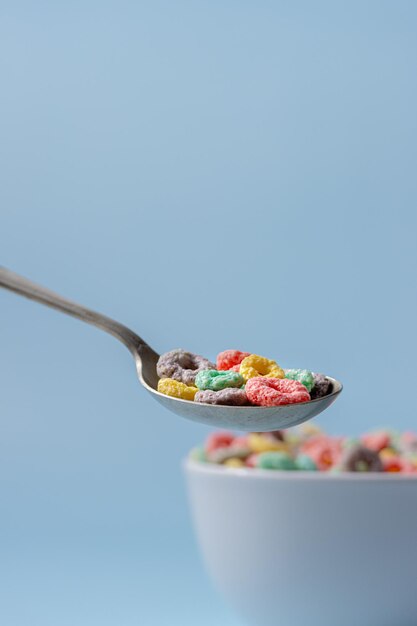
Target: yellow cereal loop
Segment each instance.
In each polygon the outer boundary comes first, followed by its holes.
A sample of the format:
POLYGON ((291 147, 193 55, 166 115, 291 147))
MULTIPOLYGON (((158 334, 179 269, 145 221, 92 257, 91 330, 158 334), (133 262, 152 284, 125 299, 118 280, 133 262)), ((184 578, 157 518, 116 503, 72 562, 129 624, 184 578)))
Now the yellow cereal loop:
POLYGON ((241 374, 246 381, 257 376, 262 376, 283 379, 285 376, 285 371, 274 361, 258 355, 252 354, 243 359, 240 365, 239 373, 241 374))
POLYGON ((312 437, 321 435, 325 435, 323 431, 320 427, 315 424, 311 423, 305 423, 300 426, 299 425, 299 430, 304 438, 312 437))
POLYGON ((398 456, 398 452, 394 449, 389 447, 382 448, 379 454, 382 460, 387 460, 394 457, 398 456))
POLYGON ((245 464, 243 460, 239 458, 234 457, 226 460, 223 464, 224 465, 231 468, 238 468, 245 467, 245 464))
POLYGON ((158 382, 158 391, 166 395, 186 400, 194 401, 194 397, 198 390, 195 386, 188 386, 183 383, 173 379, 167 378, 161 378, 158 382))
POLYGON ((288 447, 286 443, 278 440, 266 434, 258 433, 250 433, 247 438, 248 445, 252 452, 256 453, 260 453, 272 451, 287 451, 288 447))

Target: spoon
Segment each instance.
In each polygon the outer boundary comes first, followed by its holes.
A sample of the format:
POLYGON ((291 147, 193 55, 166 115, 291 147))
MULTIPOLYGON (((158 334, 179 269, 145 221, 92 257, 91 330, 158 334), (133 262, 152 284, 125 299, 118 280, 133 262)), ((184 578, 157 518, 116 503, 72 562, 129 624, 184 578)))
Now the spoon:
POLYGON ((156 370, 156 366, 159 356, 145 341, 134 332, 118 322, 69 300, 16 274, 5 268, 0 268, 0 286, 98 327, 114 336, 129 349, 135 361, 139 381, 154 398, 169 410, 187 419, 209 425, 216 428, 232 428, 237 430, 262 432, 285 429, 302 423, 319 414, 333 403, 342 390, 342 384, 331 377, 327 377, 333 384, 333 391, 324 397, 307 402, 273 407, 211 405, 179 399, 164 395, 157 391, 158 376, 156 370))

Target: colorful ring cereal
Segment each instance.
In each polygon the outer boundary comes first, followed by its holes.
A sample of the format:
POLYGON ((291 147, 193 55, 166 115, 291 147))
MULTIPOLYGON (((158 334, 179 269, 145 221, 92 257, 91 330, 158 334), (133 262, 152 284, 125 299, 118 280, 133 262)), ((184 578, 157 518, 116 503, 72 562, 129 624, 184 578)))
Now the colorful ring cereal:
POLYGON ((340 468, 342 471, 363 472, 379 472, 383 471, 383 464, 377 452, 369 449, 362 445, 356 445, 346 450, 340 464, 340 468))
POLYGON ((314 380, 314 384, 311 390, 311 399, 317 399, 325 396, 331 393, 333 386, 332 382, 322 374, 318 373, 313 375, 314 380))
POLYGON ((253 453, 247 458, 245 463, 246 467, 255 468, 257 465, 257 460, 259 455, 257 453, 253 453))
POLYGON ((277 406, 310 401, 310 396, 304 385, 298 381, 286 379, 270 378, 263 376, 259 376, 254 378, 250 378, 246 384, 245 392, 249 400, 252 404, 263 406, 277 406))
POLYGON ((240 365, 240 373, 246 381, 252 378, 261 376, 271 378, 283 379, 285 376, 284 370, 273 360, 268 359, 259 355, 251 354, 243 359, 240 365))
POLYGON ((206 370, 202 370, 195 376, 195 385, 201 390, 219 391, 228 388, 235 387, 240 388, 244 383, 243 377, 238 373, 230 371, 206 370))
POLYGON ((228 459, 222 464, 226 466, 226 467, 233 468, 241 468, 246 466, 245 461, 240 458, 234 457, 229 459, 228 459))
POLYGON ((383 472, 398 473, 414 473, 417 471, 413 464, 407 459, 402 458, 399 456, 393 456, 390 458, 382 459, 383 467, 383 472))
POLYGON ((312 372, 308 370, 304 369, 286 369, 285 372, 285 378, 298 381, 302 383, 306 388, 309 393, 313 387, 314 383, 314 377, 312 372))
POLYGON ((414 455, 417 454, 417 434, 410 432, 404 432, 399 439, 399 446, 402 451, 410 455, 414 455))
POLYGON ((391 436, 389 432, 383 431, 377 431, 363 434, 360 439, 362 444, 367 448, 376 452, 380 452, 383 448, 389 448, 391 443, 391 436))
POLYGON ((277 452, 266 452, 260 453, 257 459, 256 467, 261 469, 282 470, 296 470, 297 468, 296 464, 293 458, 286 452, 275 451, 277 452))
POLYGON ((234 444, 222 448, 218 448, 210 453, 209 453, 208 457, 209 461, 214 463, 221 464, 225 463, 228 459, 236 458, 244 460, 251 454, 251 450, 247 447, 243 447, 234 444))
POLYGON ((296 457, 295 462, 296 466, 298 470, 303 471, 317 471, 318 469, 317 465, 311 457, 307 455, 300 454, 296 457))
POLYGON ((414 433, 398 433, 380 430, 370 434, 389 433, 389 446, 378 450, 369 449, 361 443, 362 437, 368 437, 369 433, 359 438, 331 436, 327 435, 310 424, 308 428, 304 427, 297 427, 274 433, 251 432, 246 435, 239 435, 226 431, 212 433, 206 440, 204 445, 190 451, 190 458, 196 462, 207 463, 225 467, 244 467, 254 471, 258 469, 287 471, 294 470, 309 472, 347 472, 370 473, 375 472, 398 473, 417 477, 417 457, 401 450, 401 444, 404 440, 415 441, 414 433))
POLYGON ((188 457, 194 461, 201 462, 203 463, 208 461, 206 453, 203 447, 201 447, 197 446, 191 450, 188 457))
POLYGON ((228 431, 220 431, 212 433, 207 437, 204 448, 207 455, 220 448, 230 447, 233 443, 235 438, 234 434, 228 431))
POLYGON ((233 445, 237 445, 241 447, 249 447, 247 435, 239 435, 235 437, 233 441, 233 445))
POLYGON ((302 443, 299 449, 299 453, 307 456, 312 459, 319 470, 324 471, 328 470, 336 466, 339 462, 342 455, 343 447, 343 440, 340 438, 335 438, 329 437, 323 434, 314 435, 302 443))
POLYGON ((218 391, 205 390, 197 392, 194 398, 195 402, 218 405, 243 406, 248 404, 248 399, 244 389, 232 388, 228 388, 218 391))
POLYGON ((215 365, 205 358, 199 355, 180 349, 175 349, 160 356, 157 365, 157 373, 160 378, 168 378, 176 380, 189 386, 194 384, 196 375, 199 371, 207 369, 215 369, 215 365))
MULTIPOLYGON (((243 352, 236 350, 226 350, 218 354, 216 361, 217 369, 220 370, 228 370, 240 365, 240 364, 244 358, 251 354, 247 352, 243 352)), ((238 371, 237 369, 233 371, 238 371)))
POLYGON ((270 436, 270 433, 258 433, 254 432, 248 434, 247 439, 248 445, 253 453, 260 453, 272 451, 287 451, 288 445, 274 436, 270 436))
POLYGON ((161 378, 158 382, 157 390, 161 393, 173 397, 186 400, 194 400, 196 394, 198 390, 195 386, 188 386, 185 384, 176 380, 169 378, 161 378))
POLYGON ((380 450, 378 452, 383 463, 386 459, 390 459, 394 457, 397 457, 398 453, 398 452, 395 448, 389 447, 385 447, 387 448, 383 448, 380 450))

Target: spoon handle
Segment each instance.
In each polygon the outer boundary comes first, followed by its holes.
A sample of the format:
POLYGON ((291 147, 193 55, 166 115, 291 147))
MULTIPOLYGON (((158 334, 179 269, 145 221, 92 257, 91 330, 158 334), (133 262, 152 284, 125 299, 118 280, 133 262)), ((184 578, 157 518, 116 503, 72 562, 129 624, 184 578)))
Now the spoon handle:
POLYGON ((123 325, 112 319, 82 306, 63 297, 43 287, 38 285, 19 275, 5 268, 0 267, 0 286, 18 294, 77 318, 85 322, 96 326, 109 333, 121 341, 132 353, 136 357, 142 353, 143 349, 154 352, 137 334, 123 325))

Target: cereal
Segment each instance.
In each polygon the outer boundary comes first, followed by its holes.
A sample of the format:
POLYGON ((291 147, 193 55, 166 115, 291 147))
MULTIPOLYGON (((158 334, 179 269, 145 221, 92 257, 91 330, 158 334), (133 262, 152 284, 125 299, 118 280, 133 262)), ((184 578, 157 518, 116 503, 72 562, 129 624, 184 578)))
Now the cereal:
POLYGON ((315 471, 319 470, 317 465, 310 456, 302 454, 300 454, 296 457, 295 461, 296 469, 297 469, 301 471, 315 471))
POLYGON ((388 448, 391 442, 391 438, 390 434, 384 431, 377 431, 362 435, 360 439, 363 445, 369 449, 379 453, 383 448, 388 448))
POLYGON ((245 389, 227 388, 219 391, 204 390, 197 392, 194 398, 195 402, 218 405, 243 406, 249 404, 245 389))
POLYGON ((263 406, 276 406, 309 401, 310 396, 304 385, 294 380, 273 378, 269 378, 264 376, 257 376, 248 380, 245 391, 249 400, 252 404, 263 406))
POLYGON ((160 356, 157 365, 157 373, 160 378, 168 378, 176 380, 189 386, 194 385, 196 375, 199 371, 207 369, 215 369, 215 365, 205 358, 182 349, 175 349, 160 356))
POLYGON ((264 376, 282 379, 285 375, 284 370, 274 361, 258 355, 252 354, 243 359, 240 365, 240 373, 246 381, 254 377, 264 376))
POLYGON ((264 452, 258 455, 256 466, 261 469, 282 470, 293 470, 297 469, 296 464, 293 458, 286 452, 281 452, 278 451, 274 452, 264 452))
POLYGON ((288 446, 282 441, 273 436, 268 433, 257 433, 253 432, 255 433, 250 433, 247 437, 247 442, 252 452, 259 453, 271 451, 279 451, 286 450, 288 446))
POLYGON ((224 463, 225 466, 232 468, 240 468, 245 467, 245 463, 242 459, 234 457, 234 458, 227 459, 224 463))
POLYGON ((258 469, 277 471, 325 472, 329 473, 346 472, 366 473, 371 472, 398 473, 417 477, 417 455, 406 453, 401 450, 401 442, 411 442, 417 438, 413 433, 396 434, 391 431, 382 430, 364 434, 359 438, 329 436, 312 424, 306 426, 296 427, 274 433, 261 433, 253 432, 246 435, 235 435, 231 432, 224 431, 211 434, 206 440, 205 445, 193 449, 190 453, 190 458, 195 462, 207 463, 227 468, 247 468, 254 472, 258 469), (375 438, 383 433, 389 436, 389 446, 378 450, 373 450, 363 445, 363 440, 371 435, 375 438))
POLYGON ((399 446, 402 451, 407 454, 413 455, 417 454, 417 435, 411 432, 405 432, 400 436, 399 441, 399 446))
POLYGON ((398 456, 393 456, 382 459, 383 469, 384 472, 397 473, 414 473, 414 469, 412 464, 408 461, 398 456))
POLYGON ((387 447, 378 451, 381 459, 384 462, 385 459, 389 459, 395 457, 397 457, 398 452, 395 448, 387 447))
POLYGON ((314 385, 314 378, 313 374, 309 370, 303 369, 286 369, 285 372, 285 378, 298 381, 302 383, 306 388, 309 393, 314 385))
POLYGON ((379 456, 378 453, 362 445, 357 445, 347 449, 345 452, 340 464, 340 469, 345 471, 358 472, 379 472, 383 471, 383 465, 379 456))
POLYGON ((235 438, 233 434, 227 431, 221 431, 213 433, 207 437, 206 442, 204 448, 206 453, 208 454, 219 448, 229 447, 233 442, 235 438))
POLYGON ((312 437, 304 442, 299 449, 300 453, 309 457, 315 464, 319 470, 324 471, 336 466, 341 457, 343 448, 341 439, 329 437, 323 434, 320 434, 312 437))
POLYGON ((252 405, 257 406, 278 406, 300 402, 306 402, 323 396, 330 392, 332 387, 331 381, 321 374, 316 374, 304 369, 293 369, 283 370, 275 361, 259 355, 231 349, 218 353, 215 365, 204 357, 181 349, 175 349, 160 356, 157 363, 157 373, 161 380, 173 380, 188 386, 192 391, 163 382, 158 385, 158 391, 175 397, 208 404, 236 406, 252 405), (255 378, 257 383, 249 385, 249 393, 245 393, 247 383, 255 378), (270 384, 260 384, 259 379, 275 381, 270 384), (239 389, 242 393, 234 393, 232 389, 239 389), (198 393, 193 392, 195 387, 199 389, 198 393), (298 385, 292 383, 301 383, 303 389, 298 385), (278 381, 284 381, 281 385, 278 381))
POLYGON ((320 435, 324 435, 324 431, 316 424, 313 422, 306 422, 296 429, 295 429, 302 439, 307 439, 316 436, 320 435))
MULTIPOLYGON (((232 369, 237 366, 240 366, 240 364, 244 358, 251 354, 248 352, 243 352, 236 350, 226 350, 218 354, 216 361, 217 369, 220 370, 228 370, 232 369)), ((233 371, 240 371, 238 369, 233 371)))
POLYGON ((416 472, 417 472, 417 455, 412 455, 407 458, 407 459, 416 472))
POLYGON ((257 464, 257 460, 259 455, 256 453, 252 453, 246 460, 245 466, 252 468, 255 468, 257 464))
POLYGON ((198 390, 195 386, 188 386, 185 384, 176 380, 169 378, 161 378, 158 382, 157 390, 161 393, 173 397, 186 400, 194 400, 196 394, 198 390))
POLYGON ((284 432, 281 430, 278 430, 274 431, 270 431, 267 433, 266 434, 271 437, 279 441, 284 441, 285 439, 284 432))
POLYGON ((327 395, 331 392, 333 386, 331 381, 322 374, 318 373, 313 375, 314 381, 313 386, 311 390, 311 400, 317 399, 323 397, 327 395))
POLYGON ((208 460, 214 463, 221 464, 233 458, 236 458, 245 460, 251 453, 250 447, 242 447, 232 443, 231 445, 223 447, 219 447, 214 450, 208 454, 208 460))
POLYGON ((194 447, 189 454, 190 458, 195 461, 204 462, 208 461, 206 453, 203 447, 194 447))
POLYGON ((236 445, 243 447, 249 447, 248 438, 248 436, 246 435, 239 435, 241 436, 236 436, 234 439, 233 444, 236 445))
POLYGON ((209 369, 198 372, 195 378, 195 385, 201 390, 219 391, 228 388, 241 387, 244 382, 243 377, 238 373, 227 371, 221 371, 209 369))

